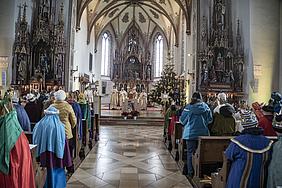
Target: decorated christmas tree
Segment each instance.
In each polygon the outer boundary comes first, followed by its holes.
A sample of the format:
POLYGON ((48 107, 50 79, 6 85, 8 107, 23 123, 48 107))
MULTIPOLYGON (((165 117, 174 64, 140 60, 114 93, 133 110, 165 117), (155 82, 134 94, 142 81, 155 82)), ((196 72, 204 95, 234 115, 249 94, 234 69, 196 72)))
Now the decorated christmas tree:
POLYGON ((149 94, 149 99, 151 103, 155 103, 160 105, 164 105, 168 100, 169 105, 173 100, 177 103, 182 105, 183 97, 185 97, 183 92, 184 88, 184 80, 182 81, 177 75, 174 71, 174 64, 166 64, 164 66, 161 78, 155 83, 153 88, 149 94))

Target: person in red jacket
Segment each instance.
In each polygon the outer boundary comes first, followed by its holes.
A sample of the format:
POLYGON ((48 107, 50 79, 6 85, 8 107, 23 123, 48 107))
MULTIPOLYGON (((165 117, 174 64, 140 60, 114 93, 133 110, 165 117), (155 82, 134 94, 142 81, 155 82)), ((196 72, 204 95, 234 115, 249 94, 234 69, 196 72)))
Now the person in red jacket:
POLYGON ((281 98, 282 100, 281 94, 277 92, 273 92, 271 95, 271 99, 269 101, 267 105, 261 105, 257 102, 253 103, 252 106, 253 108, 259 123, 259 127, 263 128, 264 132, 263 131, 264 136, 277 136, 277 135, 272 126, 272 122, 274 114, 274 112, 280 111, 281 107, 281 98))

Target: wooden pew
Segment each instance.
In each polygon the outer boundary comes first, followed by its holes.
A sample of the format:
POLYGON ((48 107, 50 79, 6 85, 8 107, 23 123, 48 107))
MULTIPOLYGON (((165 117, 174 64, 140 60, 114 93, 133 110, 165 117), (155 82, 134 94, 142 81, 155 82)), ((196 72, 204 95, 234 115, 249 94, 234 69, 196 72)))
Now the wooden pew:
POLYGON ((182 137, 182 134, 183 130, 182 126, 180 122, 176 122, 175 125, 173 134, 171 138, 172 142, 172 149, 171 153, 175 160, 178 161, 179 161, 179 144, 182 137))
POLYGON ((222 153, 223 157, 223 164, 219 172, 213 172, 211 175, 211 181, 212 187, 217 188, 225 188, 229 172, 230 168, 230 162, 229 162, 224 154, 225 153, 222 153))
POLYGON ((187 173, 187 149, 186 140, 184 140, 182 139, 178 145, 179 155, 180 158, 179 159, 178 164, 184 175, 185 174, 187 173))
POLYGON ((193 183, 198 187, 211 187, 211 181, 210 177, 212 172, 216 172, 218 169, 222 167, 223 162, 223 158, 222 154, 228 146, 232 137, 224 136, 203 136, 199 138, 198 148, 192 158, 192 161, 195 174, 193 178, 193 183))
POLYGON ((33 143, 32 139, 33 140, 32 138, 33 132, 25 131, 24 132, 29 142, 29 144, 32 144, 33 143))
POLYGON ((40 188, 44 186, 46 180, 47 172, 46 168, 44 168, 40 167, 40 165, 36 160, 36 152, 37 146, 35 145, 31 145, 30 143, 30 150, 32 158, 34 174, 35 179, 35 183, 36 187, 39 187, 40 188))
POLYGON ((99 118, 99 114, 94 114, 94 127, 95 141, 99 141, 99 121, 100 123, 99 118))

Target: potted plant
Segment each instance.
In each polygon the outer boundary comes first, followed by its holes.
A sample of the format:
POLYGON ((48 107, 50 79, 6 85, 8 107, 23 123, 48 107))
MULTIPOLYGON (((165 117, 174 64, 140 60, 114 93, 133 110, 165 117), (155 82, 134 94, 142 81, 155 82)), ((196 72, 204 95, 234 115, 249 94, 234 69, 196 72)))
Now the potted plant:
POLYGON ((139 112, 134 110, 134 111, 131 112, 131 114, 134 119, 135 120, 136 120, 139 114, 139 112))
POLYGON ((122 114, 121 114, 126 121, 128 114, 128 113, 129 112, 122 112, 122 114))

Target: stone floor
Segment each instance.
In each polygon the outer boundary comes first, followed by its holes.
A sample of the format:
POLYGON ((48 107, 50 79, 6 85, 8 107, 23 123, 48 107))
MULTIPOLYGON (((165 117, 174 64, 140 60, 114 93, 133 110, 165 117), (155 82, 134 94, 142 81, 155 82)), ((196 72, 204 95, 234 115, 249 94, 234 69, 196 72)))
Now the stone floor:
POLYGON ((189 183, 185 176, 182 175, 173 159, 165 147, 162 141, 162 127, 122 126, 101 126, 100 140, 73 175, 68 182, 68 188, 88 187, 99 188, 137 188, 141 187, 152 188, 171 188, 192 187, 189 183))

